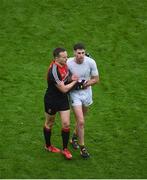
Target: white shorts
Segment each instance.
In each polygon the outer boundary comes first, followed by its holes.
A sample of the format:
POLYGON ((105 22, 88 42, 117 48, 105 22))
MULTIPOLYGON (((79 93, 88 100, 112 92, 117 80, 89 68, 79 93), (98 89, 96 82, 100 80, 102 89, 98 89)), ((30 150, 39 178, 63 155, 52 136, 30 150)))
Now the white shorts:
POLYGON ((87 107, 88 106, 92 104, 93 103, 92 96, 92 91, 90 86, 89 88, 82 90, 75 90, 70 92, 70 98, 72 107, 73 106, 83 105, 87 107))

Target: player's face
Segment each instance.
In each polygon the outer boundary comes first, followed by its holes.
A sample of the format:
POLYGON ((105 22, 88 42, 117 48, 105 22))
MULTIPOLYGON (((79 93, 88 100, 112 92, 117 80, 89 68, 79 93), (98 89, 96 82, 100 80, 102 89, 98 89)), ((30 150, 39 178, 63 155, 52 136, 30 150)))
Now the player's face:
POLYGON ((84 60, 85 52, 85 50, 83 49, 76 49, 78 50, 74 51, 75 58, 77 63, 80 64, 82 64, 84 60))
POLYGON ((67 61, 67 52, 65 50, 64 52, 60 52, 59 56, 58 57, 58 61, 61 65, 65 65, 67 61))

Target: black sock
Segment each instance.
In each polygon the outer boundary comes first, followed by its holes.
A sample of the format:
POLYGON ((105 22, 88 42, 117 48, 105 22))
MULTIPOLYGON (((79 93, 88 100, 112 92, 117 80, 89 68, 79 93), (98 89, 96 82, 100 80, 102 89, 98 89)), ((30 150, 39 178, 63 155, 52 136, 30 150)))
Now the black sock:
POLYGON ((77 140, 78 136, 74 133, 73 132, 72 139, 73 140, 77 140))
POLYGON ((46 146, 49 147, 51 144, 50 140, 51 136, 51 129, 49 129, 45 127, 43 129, 45 141, 46 142, 46 146))
POLYGON ((86 147, 84 145, 80 145, 80 148, 81 150, 86 147))
POLYGON ((67 148, 67 147, 69 140, 70 132, 70 128, 64 128, 63 130, 62 128, 61 136, 62 134, 63 148, 63 149, 67 148))

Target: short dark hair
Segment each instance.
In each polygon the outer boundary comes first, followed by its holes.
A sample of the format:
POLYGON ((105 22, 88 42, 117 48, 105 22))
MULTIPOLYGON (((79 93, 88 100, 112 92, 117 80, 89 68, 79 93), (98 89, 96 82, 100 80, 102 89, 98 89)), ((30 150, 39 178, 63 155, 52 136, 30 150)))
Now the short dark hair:
POLYGON ((84 49, 85 51, 85 47, 84 44, 80 43, 78 43, 74 45, 73 48, 75 50, 80 49, 84 49))
POLYGON ((59 48, 57 48, 53 50, 53 54, 54 58, 59 57, 60 52, 64 52, 67 51, 63 48, 57 47, 59 48))

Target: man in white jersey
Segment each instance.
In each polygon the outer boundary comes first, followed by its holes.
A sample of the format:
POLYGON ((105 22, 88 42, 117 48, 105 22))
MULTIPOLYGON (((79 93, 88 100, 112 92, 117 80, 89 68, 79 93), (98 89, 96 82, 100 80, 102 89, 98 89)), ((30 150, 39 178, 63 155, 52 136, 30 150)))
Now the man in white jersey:
POLYGON ((99 75, 97 66, 95 62, 92 58, 86 56, 85 53, 85 48, 83 44, 79 43, 74 45, 74 57, 69 58, 67 62, 67 64, 69 71, 73 74, 77 75, 79 79, 79 81, 72 91, 70 91, 70 95, 71 103, 75 117, 76 121, 74 132, 71 141, 71 143, 74 149, 78 149, 80 146, 80 153, 83 158, 87 158, 90 156, 85 146, 84 141, 84 117, 88 109, 88 106, 92 104, 92 91, 91 87, 99 81, 99 75))

